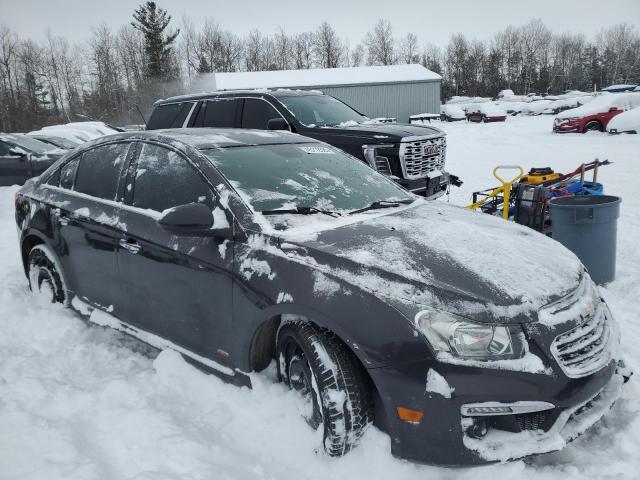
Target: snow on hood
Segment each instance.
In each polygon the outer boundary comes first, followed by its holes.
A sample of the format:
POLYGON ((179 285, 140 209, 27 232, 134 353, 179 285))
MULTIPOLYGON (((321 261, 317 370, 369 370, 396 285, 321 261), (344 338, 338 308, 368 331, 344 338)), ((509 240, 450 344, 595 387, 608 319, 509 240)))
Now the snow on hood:
POLYGON ((398 141, 403 138, 410 137, 417 137, 433 135, 442 133, 442 131, 434 127, 423 125, 396 123, 382 123, 372 122, 368 123, 346 122, 339 126, 331 126, 323 127, 323 130, 329 133, 349 134, 355 137, 361 135, 370 139, 372 134, 384 135, 392 141, 398 141))
POLYGON ((530 229, 498 218, 437 202, 420 202, 416 207, 400 209, 392 213, 322 231, 314 240, 297 242, 289 235, 286 239, 304 246, 308 252, 315 251, 314 260, 316 264, 328 263, 330 267, 327 272, 364 289, 390 299, 396 298, 419 305, 429 302, 429 306, 445 309, 482 321, 502 321, 529 320, 539 308, 574 289, 582 276, 583 267, 575 255, 553 240, 530 229), (443 291, 453 303, 441 304, 443 291), (340 257, 341 262, 333 262, 331 258, 340 257), (554 258, 553 266, 549 264, 548 258, 554 258))

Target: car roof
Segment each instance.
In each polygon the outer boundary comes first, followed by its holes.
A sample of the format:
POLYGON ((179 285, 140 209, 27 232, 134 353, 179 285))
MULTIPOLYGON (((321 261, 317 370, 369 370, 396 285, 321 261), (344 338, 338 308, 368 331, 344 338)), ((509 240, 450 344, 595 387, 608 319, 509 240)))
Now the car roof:
POLYGON ((242 129, 218 128, 176 128, 174 129, 164 129, 149 131, 140 131, 124 132, 103 137, 94 142, 89 142, 93 145, 106 141, 130 139, 135 140, 155 140, 165 143, 171 143, 171 141, 178 141, 197 149, 223 148, 265 145, 312 143, 320 143, 313 139, 285 131, 273 131, 242 129))
POLYGON ((161 105, 189 101, 196 101, 204 99, 227 96, 232 97, 243 96, 258 97, 268 95, 275 97, 304 96, 323 95, 323 92, 316 90, 272 89, 256 89, 254 90, 221 90, 203 93, 182 95, 171 97, 164 99, 157 100, 154 105, 161 105))

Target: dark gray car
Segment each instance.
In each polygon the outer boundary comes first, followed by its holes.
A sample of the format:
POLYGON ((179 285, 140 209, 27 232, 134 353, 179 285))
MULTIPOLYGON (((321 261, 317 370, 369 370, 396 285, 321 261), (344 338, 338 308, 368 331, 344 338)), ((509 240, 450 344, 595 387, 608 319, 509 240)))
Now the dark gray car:
POLYGON ((322 428, 325 450, 334 456, 349 452, 372 422, 389 434, 394 455, 417 461, 450 465, 480 464, 554 450, 595 424, 619 396, 623 381, 616 351, 618 334, 612 314, 578 259, 556 242, 528 228, 410 194, 384 175, 332 146, 290 133, 215 129, 186 129, 116 134, 81 146, 16 195, 16 213, 23 262, 32 290, 73 306, 100 324, 119 328, 157 347, 174 349, 194 364, 239 385, 250 385, 249 372, 262 370, 275 358, 280 379, 306 399, 305 420, 314 428, 322 428))

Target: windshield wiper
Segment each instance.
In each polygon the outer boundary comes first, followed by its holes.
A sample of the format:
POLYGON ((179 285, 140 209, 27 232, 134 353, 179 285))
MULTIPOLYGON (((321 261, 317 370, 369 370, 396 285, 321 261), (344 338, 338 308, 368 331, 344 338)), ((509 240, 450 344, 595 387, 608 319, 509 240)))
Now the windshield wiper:
POLYGON ((319 209, 314 207, 304 207, 298 207, 291 209, 264 210, 260 212, 264 215, 275 215, 288 214, 309 215, 319 213, 327 215, 335 218, 336 217, 340 216, 340 213, 332 211, 319 209))
POLYGON ((351 215, 364 212, 371 210, 388 208, 397 207, 401 204, 409 204, 413 202, 413 199, 406 199, 402 200, 382 200, 373 202, 369 206, 349 212, 350 216, 351 215))

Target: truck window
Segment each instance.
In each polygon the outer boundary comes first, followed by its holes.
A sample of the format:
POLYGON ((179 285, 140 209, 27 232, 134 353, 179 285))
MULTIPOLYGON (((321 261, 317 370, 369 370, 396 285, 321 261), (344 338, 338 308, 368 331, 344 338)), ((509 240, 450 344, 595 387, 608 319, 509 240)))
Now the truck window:
MULTIPOLYGON (((233 128, 235 125, 236 107, 238 102, 235 98, 227 98, 221 99, 210 100, 206 102, 206 108, 204 112, 204 120, 202 125, 196 124, 197 126, 212 127, 233 128)), ((202 108, 201 108, 199 117, 202 113, 202 108)))
POLYGON ((178 103, 162 105, 155 108, 149 121, 146 129, 178 128, 182 127, 192 107, 195 102, 184 102, 182 103, 178 103))
POLYGON ((242 117, 242 128, 259 129, 267 130, 267 125, 269 120, 282 117, 269 103, 261 99, 245 99, 242 117))

